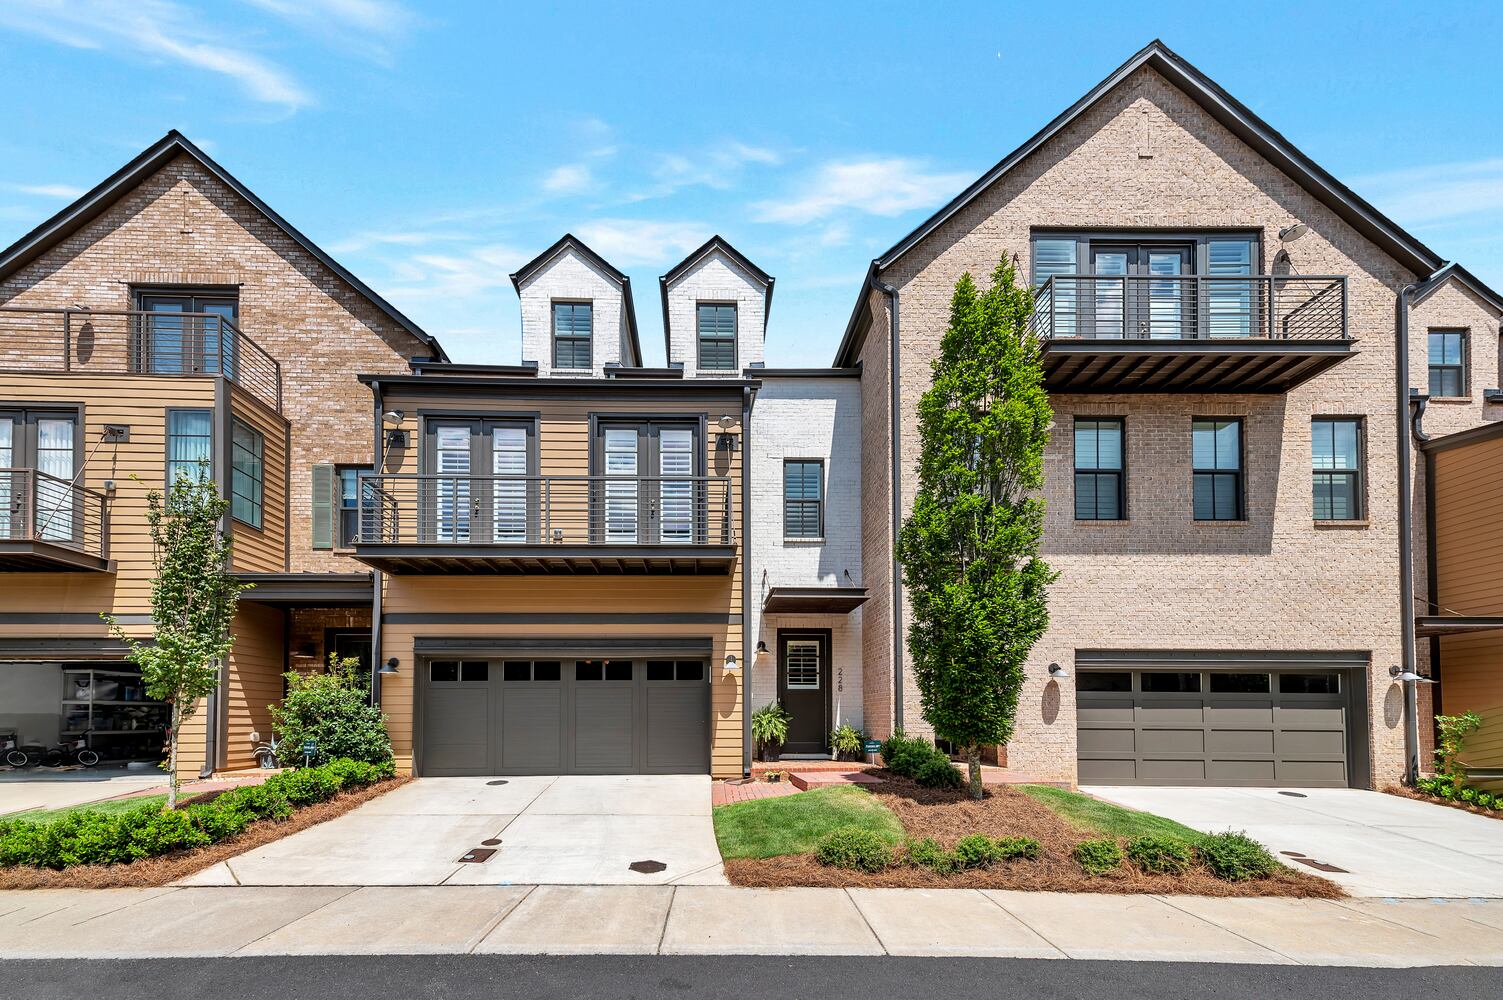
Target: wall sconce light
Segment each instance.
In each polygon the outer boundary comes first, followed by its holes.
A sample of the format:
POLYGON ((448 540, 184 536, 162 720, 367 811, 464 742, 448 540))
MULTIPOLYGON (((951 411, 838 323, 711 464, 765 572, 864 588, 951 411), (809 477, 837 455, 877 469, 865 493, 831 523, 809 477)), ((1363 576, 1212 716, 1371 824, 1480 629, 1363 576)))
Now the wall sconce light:
POLYGON ((728 653, 725 658, 724 664, 726 670, 734 672, 738 668, 737 660, 734 654, 728 653))
POLYGON ((1433 684, 1437 682, 1432 679, 1419 674, 1412 670, 1405 670, 1398 665, 1391 665, 1390 670, 1390 675, 1395 681, 1403 683, 1422 683, 1433 684))
POLYGON ((1056 662, 1049 664, 1048 671, 1049 677, 1053 680, 1061 680, 1070 678, 1070 671, 1056 662))
POLYGON ((407 434, 406 430, 396 429, 394 430, 388 430, 385 440, 387 449, 396 448, 405 448, 407 444, 407 434))
POLYGON ((731 432, 731 428, 735 427, 738 421, 736 417, 728 414, 719 418, 718 423, 721 432, 717 436, 716 450, 723 449, 732 452, 739 451, 739 439, 737 435, 731 432))
POLYGON ((399 665, 399 659, 394 656, 385 661, 379 669, 378 673, 385 675, 395 674, 399 665))
POLYGON ((383 412, 382 417, 382 424, 390 428, 396 428, 401 426, 404 418, 404 412, 400 410, 391 410, 383 412))
POLYGON ((764 640, 759 640, 756 647, 756 653, 759 655, 768 653, 768 648, 764 640))

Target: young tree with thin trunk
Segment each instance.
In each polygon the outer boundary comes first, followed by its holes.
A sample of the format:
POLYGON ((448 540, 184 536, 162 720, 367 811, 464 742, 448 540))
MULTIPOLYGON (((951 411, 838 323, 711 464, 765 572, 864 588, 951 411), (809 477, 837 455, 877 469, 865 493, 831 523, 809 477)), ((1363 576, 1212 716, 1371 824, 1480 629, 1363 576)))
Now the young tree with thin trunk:
POLYGON ((126 634, 113 616, 104 616, 112 631, 129 647, 125 658, 139 666, 148 696, 170 705, 169 754, 165 767, 169 776, 168 809, 176 809, 179 788, 178 765, 182 727, 196 712, 200 701, 218 688, 222 665, 234 643, 230 630, 240 592, 249 588, 229 575, 231 540, 221 526, 229 506, 202 470, 195 477, 180 473, 165 495, 155 490, 148 495, 148 521, 152 538, 155 575, 150 596, 155 635, 147 641, 126 634))
POLYGON ((938 736, 956 746, 968 760, 970 796, 979 800, 983 793, 980 756, 983 745, 1004 744, 1012 737, 1026 656, 1048 625, 1046 590, 1056 575, 1038 555, 1043 526, 1042 460, 1052 421, 1037 344, 1028 324, 1034 303, 1031 292, 1017 284, 1015 262, 1004 259, 994 272, 992 287, 980 292, 968 273, 959 278, 952 300, 950 323, 933 366, 932 385, 917 405, 921 446, 917 497, 896 543, 913 611, 907 640, 924 715, 938 736))

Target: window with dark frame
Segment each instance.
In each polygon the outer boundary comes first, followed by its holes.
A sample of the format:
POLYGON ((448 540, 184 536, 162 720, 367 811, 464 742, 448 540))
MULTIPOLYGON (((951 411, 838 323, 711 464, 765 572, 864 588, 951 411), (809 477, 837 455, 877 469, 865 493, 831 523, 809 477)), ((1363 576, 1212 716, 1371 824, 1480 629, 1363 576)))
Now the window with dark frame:
POLYGON ((1074 464, 1075 518, 1079 520, 1125 520, 1124 421, 1119 418, 1076 418, 1074 428, 1074 464))
POLYGON ((231 418, 231 475, 230 480, 231 514, 236 519, 259 530, 263 524, 264 468, 264 435, 239 418, 231 418))
POLYGON ((554 302, 553 307, 553 367, 565 369, 592 369, 592 348, 593 310, 591 302, 554 302))
POLYGON ((212 411, 205 409, 174 409, 167 412, 166 476, 169 489, 181 476, 195 482, 200 477, 209 478, 212 474, 212 411))
POLYGON ((1463 397, 1466 392, 1466 359, 1467 337, 1465 330, 1430 330, 1428 337, 1428 394, 1433 397, 1463 397))
POLYGON ((1195 520, 1227 521, 1244 520, 1245 512, 1242 437, 1243 423, 1240 418, 1195 418, 1192 422, 1193 513, 1195 520))
POLYGON ((736 364, 737 305, 731 304, 697 303, 698 368, 702 370, 735 371, 736 364))
POLYGON ((373 472, 373 467, 369 465, 336 466, 339 490, 338 525, 339 534, 337 548, 352 548, 359 536, 362 508, 374 509, 373 497, 367 497, 361 504, 359 481, 359 474, 373 472))
POLYGON ((1363 422, 1360 418, 1331 418, 1319 417, 1312 420, 1313 518, 1319 521, 1360 520, 1364 515, 1364 467, 1363 422))
POLYGON ((784 460, 784 537, 792 539, 815 539, 823 537, 823 460, 784 460))

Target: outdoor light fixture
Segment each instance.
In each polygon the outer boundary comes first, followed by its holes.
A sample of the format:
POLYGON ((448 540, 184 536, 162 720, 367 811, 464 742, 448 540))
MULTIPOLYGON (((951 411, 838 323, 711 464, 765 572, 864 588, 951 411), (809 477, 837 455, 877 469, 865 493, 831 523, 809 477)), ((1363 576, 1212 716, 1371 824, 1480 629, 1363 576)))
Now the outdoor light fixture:
POLYGON ((393 429, 387 431, 385 440, 387 449, 398 447, 405 447, 407 443, 407 431, 400 429, 393 429))
POLYGON ((378 673, 385 675, 393 674, 397 673, 397 669, 399 665, 399 659, 394 656, 390 658, 379 668, 378 673))
POLYGON ((1427 683, 1432 684, 1436 682, 1431 678, 1420 675, 1411 669, 1404 669, 1397 665, 1392 665, 1390 669, 1390 675, 1396 681, 1404 683, 1427 683))
POLYGON ((728 414, 720 417, 717 422, 720 432, 717 436, 716 449, 723 449, 733 452, 739 450, 737 436, 731 432, 731 428, 735 427, 738 422, 737 418, 728 414))
POLYGON ((1305 224, 1301 222, 1297 222, 1286 227, 1281 228, 1278 234, 1279 241, 1282 243, 1291 243, 1305 236, 1309 232, 1309 227, 1305 224))
POLYGON ((756 653, 760 655, 768 652, 768 648, 764 640, 759 640, 756 647, 756 653))
POLYGON ((735 671, 737 668, 737 660, 734 654, 728 653, 726 656, 724 661, 726 670, 731 671, 735 671))
POLYGON ((382 423, 388 427, 400 427, 404 418, 404 413, 400 410, 383 411, 382 418, 382 423))
POLYGON ((1048 673, 1051 679, 1058 680, 1066 679, 1070 676, 1070 672, 1058 663, 1054 662, 1049 664, 1048 673))

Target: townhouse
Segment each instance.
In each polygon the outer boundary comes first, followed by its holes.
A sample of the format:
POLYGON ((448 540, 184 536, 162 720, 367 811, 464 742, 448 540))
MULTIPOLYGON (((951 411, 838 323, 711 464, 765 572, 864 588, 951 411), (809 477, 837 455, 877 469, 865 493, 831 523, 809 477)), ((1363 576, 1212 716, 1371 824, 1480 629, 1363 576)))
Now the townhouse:
MULTIPOLYGON (((909 611, 890 544, 915 491, 916 403, 928 384, 954 283, 964 271, 985 278, 1005 254, 1038 293, 1034 320, 1057 426, 1044 460, 1048 513, 1042 553, 1061 574, 1050 595, 1051 625, 1029 659, 1014 740, 996 756, 1032 776, 1092 783, 1381 786, 1396 781, 1427 740, 1433 686, 1396 679, 1446 661, 1448 640, 1416 653, 1416 619, 1446 612, 1427 603, 1426 475, 1410 447, 1412 415, 1428 396, 1427 426, 1457 428, 1497 419, 1499 296, 1389 221, 1179 55, 1154 41, 871 264, 834 364, 862 369, 862 545, 870 599, 861 616, 867 731, 924 728, 902 638, 909 611)), ((1497 689, 1494 661, 1474 667, 1497 689)))

